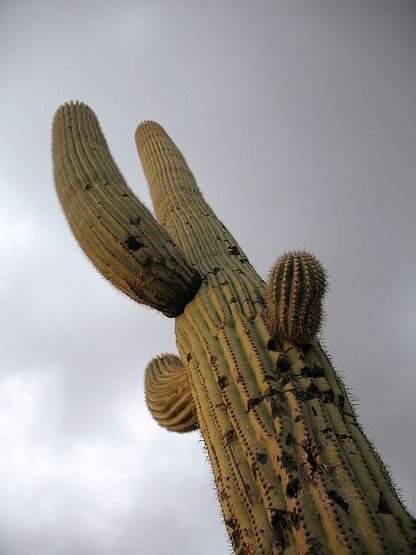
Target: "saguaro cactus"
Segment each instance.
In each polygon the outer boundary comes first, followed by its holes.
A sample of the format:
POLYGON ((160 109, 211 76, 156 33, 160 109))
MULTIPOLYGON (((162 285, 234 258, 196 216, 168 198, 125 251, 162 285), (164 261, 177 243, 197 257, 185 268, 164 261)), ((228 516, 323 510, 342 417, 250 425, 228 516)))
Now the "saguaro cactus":
POLYGON ((165 355, 151 361, 146 372, 146 397, 150 410, 160 424, 175 431, 187 431, 199 427, 209 454, 225 523, 236 554, 396 553, 415 552, 416 524, 399 500, 385 467, 359 425, 343 385, 316 338, 325 281, 321 265, 308 253, 291 253, 275 264, 268 285, 260 278, 237 243, 204 200, 181 153, 161 127, 152 121, 140 124, 136 132, 136 142, 153 201, 158 223, 125 183, 110 154, 94 113, 82 103, 67 103, 57 111, 53 125, 53 155, 55 179, 60 201, 77 240, 95 265, 111 282, 138 302, 147 304, 176 319, 176 336, 179 355, 165 355))

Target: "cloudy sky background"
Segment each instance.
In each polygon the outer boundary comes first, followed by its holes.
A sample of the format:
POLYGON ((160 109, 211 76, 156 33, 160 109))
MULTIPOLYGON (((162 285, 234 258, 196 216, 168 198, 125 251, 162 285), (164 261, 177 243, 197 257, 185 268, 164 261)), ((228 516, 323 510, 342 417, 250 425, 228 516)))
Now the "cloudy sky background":
POLYGON ((0 555, 220 554, 229 552, 209 468, 198 433, 179 437, 157 427, 144 407, 143 370, 150 358, 164 351, 175 352, 173 322, 119 294, 94 271, 73 240, 56 200, 51 173, 50 126, 55 109, 70 98, 86 101, 98 115, 114 155, 131 186, 149 207, 150 201, 132 137, 137 123, 145 118, 160 121, 184 153, 209 204, 237 238, 262 277, 284 250, 305 248, 318 255, 331 275, 331 290, 327 298, 325 344, 358 400, 360 420, 392 471, 410 509, 416 510, 415 462, 416 320, 415 172, 416 168, 416 6, 411 0, 217 1, 42 1, 2 0, 0 7, 0 190, 0 555))

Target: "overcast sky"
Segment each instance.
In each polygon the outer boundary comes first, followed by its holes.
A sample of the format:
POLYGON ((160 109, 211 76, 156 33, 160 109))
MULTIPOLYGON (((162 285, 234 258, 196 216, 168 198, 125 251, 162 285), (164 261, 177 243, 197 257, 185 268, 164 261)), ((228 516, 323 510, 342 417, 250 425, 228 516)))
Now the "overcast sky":
POLYGON ((415 179, 416 161, 416 6, 411 0, 161 1, 0 1, 0 192, 0 555, 173 555, 223 555, 229 550, 206 456, 198 432, 183 437, 160 429, 148 414, 144 401, 143 374, 147 362, 161 352, 176 352, 172 321, 127 299, 99 276, 74 242, 55 197, 50 160, 50 125, 55 110, 66 100, 81 99, 97 113, 114 155, 130 185, 149 207, 150 198, 135 150, 133 135, 138 121, 151 118, 162 124, 184 153, 208 202, 236 237, 262 277, 284 250, 306 248, 319 257, 332 277, 326 304, 325 344, 359 402, 359 418, 392 472, 410 509, 416 511, 416 409, 415 179))

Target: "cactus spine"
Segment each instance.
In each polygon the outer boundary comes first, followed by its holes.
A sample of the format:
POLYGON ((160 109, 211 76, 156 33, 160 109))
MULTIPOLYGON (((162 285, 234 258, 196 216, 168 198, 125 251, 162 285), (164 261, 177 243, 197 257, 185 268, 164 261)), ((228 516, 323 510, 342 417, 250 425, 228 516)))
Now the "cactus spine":
MULTIPOLYGON (((209 453, 225 523, 236 554, 412 553, 415 548, 415 522, 403 506, 380 459, 361 429, 342 384, 315 336, 317 318, 308 321, 306 336, 295 320, 315 305, 305 298, 313 298, 317 280, 301 278, 302 284, 315 283, 314 290, 307 285, 298 302, 280 290, 288 281, 271 278, 268 290, 232 236, 204 200, 183 157, 166 133, 156 122, 145 122, 136 131, 136 142, 159 224, 147 218, 146 246, 152 244, 160 254, 160 268, 152 276, 161 280, 159 305, 176 314, 176 339, 182 365, 176 360, 161 357, 150 363, 146 377, 148 404, 158 420, 158 407, 179 407, 180 399, 187 399, 190 388, 197 421, 209 453), (282 333, 275 312, 268 315, 266 295, 269 299, 269 308, 279 299, 280 312, 293 315, 283 320, 290 333, 282 333), (171 271, 181 292, 177 303, 168 294, 168 276, 171 271), (179 375, 187 374, 182 393, 169 382, 176 366, 179 375)), ((116 260, 117 276, 141 275, 139 301, 150 303, 142 260, 126 255, 126 236, 130 235, 126 214, 133 204, 137 212, 145 210, 128 189, 129 204, 125 207, 123 194, 116 194, 125 188, 113 177, 114 165, 106 149, 92 150, 90 125, 98 134, 90 111, 82 104, 65 105, 58 110, 55 122, 67 122, 54 126, 54 153, 56 183, 68 218, 79 242, 103 273, 130 295, 130 278, 128 288, 123 280, 111 275, 116 260), (84 170, 101 206, 99 210, 91 203, 91 189, 85 187, 84 170), (95 193, 96 181, 110 183, 95 193)), ((179 409, 168 417, 181 421, 179 409)), ((307 272, 292 271, 292 276, 306 276, 307 272)), ((101 146, 106 141, 93 135, 101 146)))

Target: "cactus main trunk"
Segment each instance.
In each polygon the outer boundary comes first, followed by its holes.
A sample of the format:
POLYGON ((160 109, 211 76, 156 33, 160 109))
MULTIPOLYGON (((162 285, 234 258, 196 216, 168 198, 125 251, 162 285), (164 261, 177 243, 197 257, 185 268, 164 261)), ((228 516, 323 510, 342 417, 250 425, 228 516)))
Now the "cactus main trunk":
POLYGON ((203 277, 203 284, 195 297, 176 320, 177 345, 182 359, 188 368, 201 431, 208 449, 226 525, 236 554, 316 553, 410 553, 415 536, 414 523, 401 504, 381 461, 359 426, 345 391, 316 339, 302 347, 283 339, 279 341, 272 337, 265 307, 265 286, 234 239, 205 202, 183 157, 160 126, 150 122, 138 127, 136 141, 158 219, 203 277))
POLYGON ((148 367, 146 384, 148 404, 157 421, 169 429, 185 432, 199 425, 209 454, 225 522, 236 555, 303 554, 392 554, 416 552, 416 523, 399 500, 382 461, 360 428, 345 389, 314 335, 319 326, 321 285, 324 280, 315 261, 303 253, 290 254, 272 275, 273 285, 266 296, 266 287, 234 239, 205 202, 181 153, 159 125, 148 121, 137 128, 136 141, 158 219, 158 224, 123 182, 102 139, 98 154, 92 146, 98 128, 88 113, 88 126, 81 126, 87 115, 82 105, 71 106, 68 113, 74 121, 56 118, 54 141, 55 174, 60 197, 77 239, 100 270, 118 287, 137 300, 176 318, 177 344, 182 363, 171 355, 156 359, 148 367), (143 242, 157 264, 148 265, 128 247, 132 212, 144 215, 143 242), (115 182, 114 191, 107 187, 108 181, 115 182), (312 319, 304 312, 315 312, 312 319))
POLYGON ((243 275, 223 271, 210 276, 195 300, 188 304, 176 324, 179 352, 187 363, 197 408, 199 424, 209 452, 226 524, 236 553, 335 553, 411 553, 415 532, 414 525, 398 499, 385 468, 359 426, 345 391, 317 341, 302 348, 287 342, 279 344, 270 338, 265 318, 254 291, 260 291, 262 285, 243 275))

